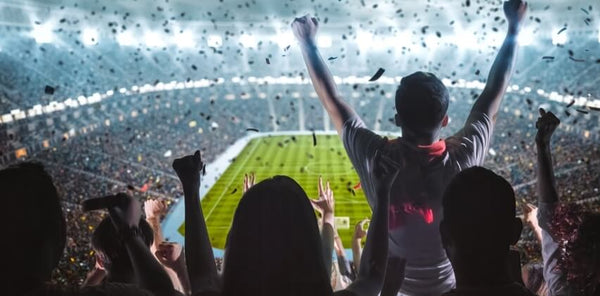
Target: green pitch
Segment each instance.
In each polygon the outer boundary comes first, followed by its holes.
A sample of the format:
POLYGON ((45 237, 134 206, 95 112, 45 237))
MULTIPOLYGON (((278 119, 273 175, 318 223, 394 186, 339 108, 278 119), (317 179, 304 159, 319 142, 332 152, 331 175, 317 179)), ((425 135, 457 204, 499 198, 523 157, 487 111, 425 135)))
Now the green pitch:
MULTIPOLYGON (((336 224, 345 248, 351 248, 350 241, 353 233, 354 225, 363 219, 371 216, 371 211, 366 200, 364 193, 361 189, 351 190, 359 182, 359 178, 346 154, 340 139, 337 135, 317 135, 317 145, 313 146, 313 136, 267 136, 251 140, 206 195, 201 202, 211 241, 213 247, 223 249, 236 207, 242 195, 244 174, 252 172, 256 173, 256 182, 277 175, 286 175, 296 180, 304 189, 311 198, 317 198, 318 191, 317 186, 319 175, 325 180, 329 180, 335 197, 335 207, 336 224)), ((179 232, 184 235, 184 225, 179 226, 179 232)))

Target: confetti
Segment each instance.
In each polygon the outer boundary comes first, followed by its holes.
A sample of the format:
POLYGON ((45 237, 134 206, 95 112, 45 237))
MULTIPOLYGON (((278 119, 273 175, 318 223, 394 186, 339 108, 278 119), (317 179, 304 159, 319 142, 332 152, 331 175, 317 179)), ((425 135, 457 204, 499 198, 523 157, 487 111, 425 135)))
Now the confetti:
POLYGON ((545 56, 543 57, 542 58, 542 59, 547 60, 553 60, 556 58, 553 56, 545 56))
POLYGON ((567 30, 567 27, 566 26, 564 27, 557 32, 557 36, 558 35, 562 33, 567 30))
POLYGON ((586 61, 582 59, 578 59, 571 57, 569 57, 569 59, 574 61, 577 62, 584 62, 586 61))
POLYGON ((229 194, 233 194, 237 192, 237 188, 234 188, 232 192, 229 194))
POLYGON ((47 85, 46 84, 44 91, 44 93, 49 95, 53 95, 55 91, 55 88, 51 86, 47 85))
POLYGON ((566 107, 567 108, 569 108, 575 104, 575 100, 574 99, 572 100, 571 101, 566 107))
POLYGON ((269 64, 270 64, 270 62, 269 58, 266 58, 266 63, 269 64))
POLYGON ((577 112, 584 114, 588 114, 589 112, 585 110, 581 109, 576 109, 577 112))
POLYGON ((317 146, 317 140, 315 132, 313 130, 312 134, 313 140, 313 146, 317 146))
POLYGON ((259 132, 259 129, 253 128, 247 128, 246 131, 250 131, 259 132))
POLYGON ((371 81, 375 81, 379 79, 383 74, 386 71, 382 68, 379 68, 375 74, 368 80, 371 81))
POLYGON ((337 57, 329 57, 328 60, 331 61, 337 59, 337 57))

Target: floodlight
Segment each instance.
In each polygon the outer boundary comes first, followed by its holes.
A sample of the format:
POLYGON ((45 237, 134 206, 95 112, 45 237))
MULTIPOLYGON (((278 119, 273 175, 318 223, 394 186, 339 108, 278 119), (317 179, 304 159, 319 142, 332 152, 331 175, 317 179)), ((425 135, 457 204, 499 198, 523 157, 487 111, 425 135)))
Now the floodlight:
POLYGON ((207 40, 207 44, 209 47, 213 47, 217 48, 222 46, 223 44, 222 38, 220 36, 216 35, 210 35, 207 40))
POLYGON ((144 36, 144 40, 147 46, 150 47, 164 47, 165 43, 162 37, 159 33, 148 31, 150 32, 146 32, 144 36))
POLYGON ((97 45, 98 41, 98 31, 95 29, 91 28, 87 28, 82 31, 81 36, 82 43, 87 46, 97 45))
POLYGON ((257 43, 255 38, 254 37, 254 36, 246 34, 242 34, 239 39, 239 42, 245 47, 250 48, 255 47, 257 43))
POLYGON ((54 41, 54 34, 51 27, 50 26, 46 24, 47 25, 35 25, 32 30, 30 34, 35 40, 37 43, 41 44, 46 43, 50 43, 54 41))
POLYGON ((317 44, 319 47, 328 48, 332 46, 332 38, 329 36, 319 36, 317 39, 317 44))

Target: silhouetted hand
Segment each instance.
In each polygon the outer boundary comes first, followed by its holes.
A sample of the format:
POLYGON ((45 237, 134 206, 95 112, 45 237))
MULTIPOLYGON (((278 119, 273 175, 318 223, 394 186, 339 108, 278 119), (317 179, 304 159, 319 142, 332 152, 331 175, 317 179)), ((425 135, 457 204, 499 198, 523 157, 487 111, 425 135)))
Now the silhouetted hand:
POLYGON ((370 221, 369 219, 365 218, 357 223, 355 226, 355 230, 353 236, 354 239, 362 239, 367 236, 367 231, 365 230, 364 229, 365 224, 370 221))
POLYGON ((317 200, 310 199, 313 206, 313 208, 321 214, 323 218, 323 223, 329 222, 333 226, 335 204, 333 192, 330 187, 329 181, 326 183, 326 187, 323 186, 322 177, 319 177, 318 191, 319 197, 317 200))
POLYGON ((159 261, 165 266, 174 270, 185 267, 185 259, 183 255, 183 248, 180 244, 176 243, 168 242, 163 242, 159 244, 159 245, 155 254, 159 261))
POLYGON ((200 183, 200 173, 202 169, 203 165, 200 154, 200 151, 196 151, 193 155, 190 155, 174 160, 172 166, 176 172, 184 187, 189 186, 199 187, 200 183))
POLYGON ((302 43, 309 43, 314 42, 315 36, 318 29, 318 22, 315 18, 310 16, 310 14, 308 14, 299 18, 295 18, 291 25, 294 34, 297 40, 302 43))
POLYGON ((139 201, 131 197, 124 193, 118 193, 118 194, 108 197, 112 200, 109 205, 108 208, 112 223, 116 229, 120 232, 129 229, 138 227, 139 223, 142 213, 141 205, 139 201))
POLYGON ((552 135, 561 122, 552 112, 547 112, 541 108, 539 110, 540 116, 536 123, 536 127, 538 130, 536 136, 536 142, 542 144, 549 144, 552 135))
POLYGON ((537 225, 537 215, 538 209, 535 205, 528 203, 524 203, 522 204, 522 208, 524 215, 524 219, 523 217, 524 222, 529 224, 532 225, 537 225))
POLYGON ((528 5, 527 2, 519 0, 511 0, 504 2, 503 6, 505 15, 511 29, 520 29, 522 22, 525 17, 528 5))
POLYGON ((243 193, 246 193, 251 187, 255 185, 255 173, 251 173, 249 174, 245 174, 244 177, 243 189, 243 193))
POLYGON ((144 209, 146 217, 146 219, 159 219, 166 214, 167 210, 167 206, 164 200, 160 199, 149 199, 144 202, 144 209))

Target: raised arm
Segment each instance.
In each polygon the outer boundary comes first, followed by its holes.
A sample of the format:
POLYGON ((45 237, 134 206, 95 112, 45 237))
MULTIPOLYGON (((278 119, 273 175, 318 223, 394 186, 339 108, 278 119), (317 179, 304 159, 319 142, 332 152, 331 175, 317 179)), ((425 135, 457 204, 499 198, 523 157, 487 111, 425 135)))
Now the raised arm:
POLYGON ((303 57, 316 92, 322 104, 328 113, 335 126, 337 131, 340 136, 344 122, 355 114, 354 110, 343 100, 338 91, 334 81, 333 77, 320 54, 315 41, 315 36, 318 29, 318 24, 317 20, 309 15, 306 15, 300 18, 296 18, 291 24, 294 34, 299 42, 303 57))
POLYGON ((374 208, 371 222, 369 226, 367 239, 361 260, 359 272, 357 278, 346 290, 358 296, 374 296, 379 294, 383 286, 388 254, 388 234, 389 236, 388 221, 389 199, 391 186, 398 174, 399 170, 399 166, 390 159, 381 155, 378 150, 369 164, 369 171, 373 176, 374 185, 377 202, 374 208))
POLYGON ((318 189, 319 199, 315 200, 310 200, 314 209, 321 213, 322 217, 322 223, 321 236, 324 261, 328 276, 331 275, 332 259, 332 255, 334 247, 334 219, 334 213, 335 203, 333 194, 328 181, 325 188, 323 185, 322 178, 319 177, 318 189))
POLYGON ((504 3, 504 11, 508 24, 508 32, 493 64, 488 77, 486 86, 472 108, 467 124, 475 120, 475 116, 483 113, 487 115, 495 122, 501 101, 509 84, 515 62, 518 42, 518 36, 527 8, 527 3, 520 0, 510 0, 504 3))
POLYGON ((202 163, 199 150, 195 154, 176 159, 173 163, 173 167, 181 181, 183 186, 185 205, 185 257, 192 293, 192 295, 220 292, 220 283, 210 242, 207 229, 202 211, 199 197, 200 179, 200 172, 202 168, 202 163))
POLYGON ((152 254, 139 235, 140 231, 138 227, 141 216, 141 206, 139 202, 131 197, 123 193, 108 198, 114 201, 108 208, 112 222, 126 248, 129 255, 138 285, 142 288, 150 291, 155 295, 175 295, 179 294, 174 290, 171 280, 161 265, 152 254))
POLYGON ((550 140, 553 133, 561 121, 551 112, 547 112, 543 109, 539 108, 540 116, 541 116, 536 123, 536 127, 538 130, 535 140, 537 149, 538 171, 538 198, 539 202, 549 204, 558 202, 558 195, 556 190, 554 172, 552 161, 550 146, 550 140))
POLYGON ((549 291, 549 295, 566 295, 567 280, 565 275, 556 268, 561 254, 560 247, 558 243, 550 233, 550 223, 559 200, 555 185, 555 181, 550 149, 550 140, 553 133, 560 122, 553 113, 540 109, 540 117, 536 123, 537 132, 535 141, 538 153, 537 157, 538 161, 538 221, 541 229, 542 243, 542 256, 544 269, 543 272, 549 291))
POLYGON ((364 229, 365 223, 369 222, 369 219, 363 219, 355 225, 355 230, 353 234, 352 241, 352 249, 354 266, 355 266, 357 270, 360 270, 360 264, 362 249, 361 243, 363 238, 366 237, 367 233, 364 229))

